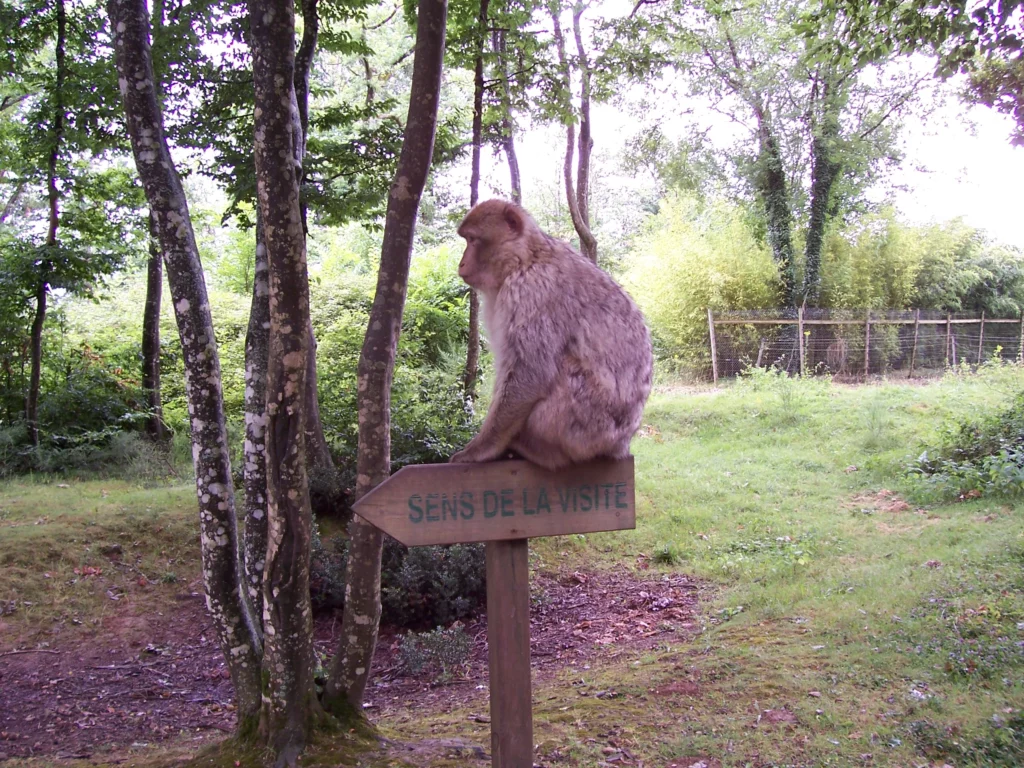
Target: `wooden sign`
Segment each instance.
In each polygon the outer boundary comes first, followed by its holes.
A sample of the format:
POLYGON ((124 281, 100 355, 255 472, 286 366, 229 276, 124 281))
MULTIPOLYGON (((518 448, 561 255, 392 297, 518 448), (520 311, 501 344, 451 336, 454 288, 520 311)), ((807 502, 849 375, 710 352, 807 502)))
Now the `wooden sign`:
POLYGON ((417 465, 405 467, 357 501, 352 508, 362 517, 407 546, 486 541, 487 604, 491 716, 492 768, 533 768, 528 559, 528 538, 635 528, 635 494, 633 457, 622 460, 590 462, 553 473, 522 460, 474 464, 417 465))
POLYGON ((353 507, 355 512, 407 546, 523 539, 534 537, 628 529, 635 528, 635 497, 633 457, 621 460, 592 462, 553 473, 523 460, 470 464, 443 464, 407 466, 361 498, 353 507))

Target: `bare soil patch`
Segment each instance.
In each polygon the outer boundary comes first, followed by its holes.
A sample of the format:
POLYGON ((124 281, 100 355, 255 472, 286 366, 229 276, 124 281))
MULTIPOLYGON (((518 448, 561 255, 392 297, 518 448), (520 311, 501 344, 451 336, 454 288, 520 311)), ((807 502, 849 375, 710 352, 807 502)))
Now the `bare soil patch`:
MULTIPOLYGON (((231 731, 235 719, 231 687, 202 598, 192 592, 180 595, 175 610, 143 615, 124 612, 78 634, 62 633, 46 648, 0 648, 0 759, 34 756, 89 758, 113 751, 185 737, 203 741, 231 731)), ((531 628, 534 682, 569 666, 593 663, 690 637, 700 629, 697 610, 699 583, 679 574, 638 576, 626 571, 535 575, 531 628)), ((474 640, 471 657, 463 676, 446 686, 404 674, 398 651, 401 633, 384 628, 374 662, 376 671, 367 699, 370 717, 384 717, 399 710, 439 711, 478 702, 483 714, 487 705, 486 619, 482 616, 464 627, 474 640)), ((327 615, 316 620, 317 647, 326 654, 332 652, 341 617, 327 615)), ((455 743, 441 742, 434 746, 451 751, 455 743)))

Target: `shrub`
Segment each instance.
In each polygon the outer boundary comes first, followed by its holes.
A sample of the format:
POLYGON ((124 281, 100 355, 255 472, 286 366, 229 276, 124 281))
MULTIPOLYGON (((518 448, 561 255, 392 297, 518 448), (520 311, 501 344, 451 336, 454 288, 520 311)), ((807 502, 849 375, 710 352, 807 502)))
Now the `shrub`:
POLYGON ((484 549, 482 544, 469 544, 407 548, 390 540, 386 547, 382 567, 382 596, 383 618, 391 624, 408 627, 445 625, 474 614, 482 608, 486 597, 485 582, 484 549))
MULTIPOLYGON (((382 561, 382 621, 392 626, 418 628, 450 624, 455 621, 475 615, 482 609, 486 599, 483 545, 477 544, 408 548, 388 536, 385 540, 382 561)), ((347 539, 337 535, 325 543, 315 527, 312 545, 311 576, 311 591, 314 608, 319 610, 339 608, 344 605, 344 579, 347 557, 347 539)))
POLYGON ((916 475, 942 495, 952 495, 972 492, 976 495, 991 494, 1018 494, 1024 491, 1024 392, 1017 394, 1009 406, 998 413, 976 419, 957 420, 947 428, 939 446, 922 453, 908 468, 911 475, 916 475))
POLYGON ((402 666, 409 675, 429 673, 435 681, 445 682, 451 679, 455 671, 467 665, 472 649, 472 640, 460 624, 457 623, 447 629, 439 627, 432 631, 419 633, 408 633, 402 638, 399 650, 402 666))

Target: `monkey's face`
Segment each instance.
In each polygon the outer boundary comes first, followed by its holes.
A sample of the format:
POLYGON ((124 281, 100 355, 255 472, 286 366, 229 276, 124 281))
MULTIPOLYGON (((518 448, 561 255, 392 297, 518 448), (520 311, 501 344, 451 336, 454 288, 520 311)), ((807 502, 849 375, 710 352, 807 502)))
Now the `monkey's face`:
POLYGON ((466 241, 466 248, 459 267, 459 275, 471 287, 486 295, 495 295, 500 289, 506 276, 517 270, 523 250, 522 239, 527 228, 528 216, 518 206, 499 200, 491 200, 479 204, 468 214, 457 231, 466 241))
POLYGON ((466 247, 458 269, 459 276, 471 287, 483 293, 495 292, 500 289, 501 281, 493 263, 496 248, 492 242, 476 229, 471 227, 461 227, 460 234, 466 239, 466 247))

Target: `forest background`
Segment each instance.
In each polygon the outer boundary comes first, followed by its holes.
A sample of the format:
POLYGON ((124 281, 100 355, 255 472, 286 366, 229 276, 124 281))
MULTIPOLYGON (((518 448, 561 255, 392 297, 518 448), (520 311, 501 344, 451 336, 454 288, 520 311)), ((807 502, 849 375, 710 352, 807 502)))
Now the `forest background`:
MULTIPOLYGON (((517 14, 526 24, 511 51, 497 21, 485 48, 483 195, 523 195, 524 203, 552 234, 579 242, 564 189, 566 126, 601 136, 580 184, 600 262, 628 286, 649 317, 664 372, 702 371, 708 355, 706 309, 763 309, 800 304, 825 308, 924 309, 1017 317, 1024 298, 1019 242, 1005 245, 960 219, 917 223, 898 212, 912 195, 906 141, 930 121, 957 115, 957 97, 985 102, 980 71, 945 79, 956 67, 892 47, 871 57, 844 54, 858 42, 852 21, 808 35, 814 4, 748 3, 729 12, 699 3, 679 8, 602 6, 559 9, 582 33, 576 49, 558 55, 548 7, 512 6, 491 14, 517 14), (512 185, 505 159, 517 140, 527 150, 512 185), (823 163, 835 166, 830 189, 820 190, 823 163)), ((0 323, 0 463, 4 473, 104 462, 102 449, 137 431, 152 411, 142 374, 146 265, 150 258, 146 207, 121 132, 110 51, 101 44, 104 20, 99 6, 68 4, 64 85, 55 80, 56 5, 10 5, 3 12, 35 21, 8 29, 9 47, 0 111, 0 275, 5 297, 0 323), (57 245, 47 246, 51 180, 59 202, 57 245), (27 433, 26 402, 36 400, 42 439, 33 447, 27 433), (38 393, 32 394, 33 334, 41 331, 38 393), (57 98, 66 123, 55 147, 52 114, 57 98), (39 259, 45 247, 59 247, 59 258, 39 259)), ((312 73, 306 201, 321 414, 334 454, 353 455, 355 366, 376 278, 383 194, 394 165, 411 78, 412 16, 397 5, 368 5, 343 12, 320 9, 320 46, 312 73)), ((160 7, 154 38, 164 66, 187 82, 167 89, 168 119, 178 161, 183 165, 223 361, 225 401, 230 421, 241 423, 244 394, 244 340, 255 270, 251 156, 246 154, 246 53, 229 19, 214 19, 211 9, 160 7), (209 42, 198 50, 187 48, 204 35, 209 42)), ((449 386, 467 358, 468 293, 455 272, 460 249, 453 228, 468 207, 473 81, 465 27, 450 41, 435 162, 420 215, 393 402, 404 461, 443 460, 469 429, 463 398, 449 386)), ((186 403, 172 316, 164 306, 159 344, 163 422, 186 445, 186 403)), ((1006 119, 1007 146, 1020 135, 1006 119)))
MULTIPOLYGON (((901 132, 909 122, 931 120, 946 99, 962 98, 1009 114, 1007 142, 1024 141, 1020 4, 793 2, 642 2, 626 7, 529 3, 384 5, 306 1, 297 28, 288 3, 112 3, 106 9, 85 0, 0 3, 4 45, 0 113, 0 473, 120 470, 177 472, 191 442, 203 515, 207 582, 230 592, 235 566, 266 589, 273 569, 251 555, 267 542, 248 543, 249 565, 216 555, 229 517, 230 477, 208 480, 228 464, 203 453, 214 443, 231 453, 251 506, 252 426, 266 416, 266 397, 252 410, 255 388, 297 375, 309 468, 272 479, 270 516, 292 482, 320 513, 337 509, 403 464, 443 461, 473 433, 481 387, 474 299, 457 277, 456 223, 479 194, 480 155, 492 154, 485 191, 521 199, 550 233, 571 239, 629 287, 649 318, 663 377, 687 376, 704 365, 707 310, 798 307, 926 309, 1018 317, 1024 304, 1023 254, 959 220, 918 224, 899 217, 890 181, 903 160, 901 132), (164 131, 184 179, 188 208, 156 211, 158 182, 136 177, 136 166, 173 168, 153 138, 164 131), (174 281, 174 237, 197 255, 188 294, 161 308, 162 260, 174 281), (195 367, 215 332, 221 366, 204 380, 223 393, 223 413, 202 414, 195 367), (281 317, 298 319, 269 346, 269 376, 254 374, 252 340, 259 329, 288 326, 281 317), (268 123, 267 93, 287 86, 297 121, 291 127, 268 123), (629 117, 618 144, 596 145, 602 105, 629 117), (547 156, 522 148, 531 130, 553 131, 563 143, 547 156), (163 122, 131 113, 133 90, 152 92, 163 122), (383 349, 397 342, 397 364, 369 358, 371 341, 383 349), (381 414, 377 447, 366 448, 367 413, 381 414), (301 216, 301 231, 288 250, 274 241, 301 216), (213 325, 181 326, 189 311, 212 314, 213 325), (415 252, 405 296, 407 262, 386 260, 403 249, 415 252), (226 435, 197 435, 225 416, 226 435), (268 293, 274 297, 265 320, 253 313, 268 293), (268 167, 292 185, 269 186, 268 167), (431 170, 422 205, 416 182, 431 170), (291 348, 305 373, 288 368, 291 348), (372 454, 374 471, 356 470, 372 454), (175 341, 174 314, 185 350, 175 341)), ((275 679, 283 720, 265 712, 262 729, 287 762, 302 745, 289 718, 311 718, 303 699, 312 683, 306 651, 269 646, 267 651, 303 672, 275 679)), ((246 731, 253 728, 241 689, 251 645, 230 646, 249 608, 219 623, 246 731)), ((367 670, 341 652, 324 698, 358 703, 367 670), (345 665, 362 670, 359 682, 345 679, 345 665)), ((286 521, 308 539, 300 509, 286 521)))

